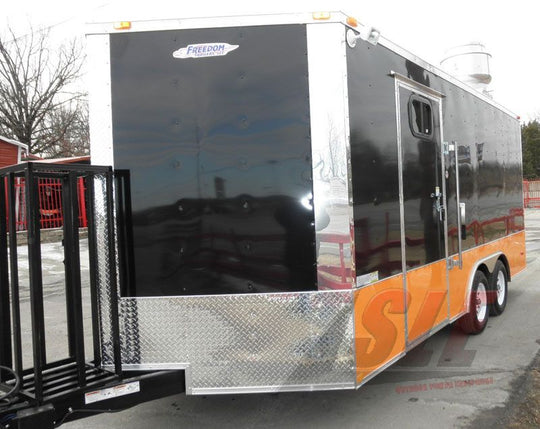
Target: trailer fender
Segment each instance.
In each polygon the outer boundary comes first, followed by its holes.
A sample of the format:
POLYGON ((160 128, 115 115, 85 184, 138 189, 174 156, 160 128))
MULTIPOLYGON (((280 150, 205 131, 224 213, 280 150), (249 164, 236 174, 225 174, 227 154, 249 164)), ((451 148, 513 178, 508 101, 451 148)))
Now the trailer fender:
POLYGON ((470 311, 470 296, 473 284, 475 275, 479 269, 483 271, 487 278, 489 279, 490 275, 494 268, 499 258, 503 253, 499 251, 492 254, 491 255, 477 261, 469 273, 467 291, 466 300, 467 306, 465 314, 470 311), (482 270, 482 264, 485 268, 482 270))

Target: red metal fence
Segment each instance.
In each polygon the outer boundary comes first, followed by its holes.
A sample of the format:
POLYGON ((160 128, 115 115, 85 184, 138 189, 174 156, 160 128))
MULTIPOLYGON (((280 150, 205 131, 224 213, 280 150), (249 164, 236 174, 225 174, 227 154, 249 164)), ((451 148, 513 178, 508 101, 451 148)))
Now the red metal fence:
POLYGON ((524 208, 540 208, 540 181, 529 181, 525 180, 523 183, 523 188, 524 208))
MULTIPOLYGON (((40 221, 42 229, 63 227, 62 195, 62 182, 58 179, 39 179, 38 187, 40 210, 40 221)), ((23 178, 17 178, 15 185, 15 199, 16 231, 23 231, 27 229, 27 214, 25 194, 25 184, 23 178)), ((77 185, 79 212, 79 227, 87 227, 85 192, 84 179, 79 177, 77 185)))
MULTIPOLYGON (((62 184, 60 180, 56 179, 39 179, 40 220, 42 229, 55 228, 63 226, 62 200, 62 184)), ((18 231, 26 230, 27 226, 27 218, 25 198, 25 190, 24 179, 18 178, 15 186, 16 212, 17 217, 16 222, 16 227, 18 231)), ((540 181, 529 181, 525 180, 523 183, 523 191, 524 207, 529 208, 540 208, 540 181)), ((85 192, 84 179, 79 177, 77 186, 78 190, 79 214, 79 227, 87 227, 85 192)))

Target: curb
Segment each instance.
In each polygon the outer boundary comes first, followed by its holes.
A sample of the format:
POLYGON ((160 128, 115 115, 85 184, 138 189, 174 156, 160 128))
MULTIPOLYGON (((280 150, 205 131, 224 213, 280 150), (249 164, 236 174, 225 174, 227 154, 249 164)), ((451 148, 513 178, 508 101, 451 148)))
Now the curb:
MULTIPOLYGON (((63 240, 64 232, 62 227, 59 228, 43 229, 40 230, 40 239, 41 243, 48 243, 59 242, 63 240)), ((16 233, 17 237, 17 245, 19 246, 28 244, 28 240, 27 231, 19 231, 16 233)), ((80 239, 88 237, 88 228, 79 228, 79 237, 80 239)))

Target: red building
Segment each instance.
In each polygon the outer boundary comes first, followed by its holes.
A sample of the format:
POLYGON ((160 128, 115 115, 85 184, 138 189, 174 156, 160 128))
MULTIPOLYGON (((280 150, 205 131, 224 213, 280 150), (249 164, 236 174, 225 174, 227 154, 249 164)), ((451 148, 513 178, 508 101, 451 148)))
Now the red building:
POLYGON ((11 165, 20 163, 22 158, 26 156, 28 152, 28 147, 27 145, 12 139, 6 137, 0 136, 0 168, 11 165))
MULTIPOLYGON (((40 206, 40 219, 42 228, 57 228, 63 226, 62 199, 62 183, 56 179, 40 179, 38 187, 40 206)), ((28 154, 28 146, 15 140, 0 136, 0 168, 27 161, 64 164, 73 163, 77 163, 90 164, 90 156, 84 156, 68 158, 50 159, 44 160, 37 156, 28 154)), ((16 206, 15 210, 17 231, 26 230, 27 226, 27 214, 25 198, 25 188, 24 179, 18 177, 15 185, 16 199, 16 206)), ((79 205, 79 221, 81 227, 86 227, 86 216, 85 186, 82 178, 78 181, 79 205)))

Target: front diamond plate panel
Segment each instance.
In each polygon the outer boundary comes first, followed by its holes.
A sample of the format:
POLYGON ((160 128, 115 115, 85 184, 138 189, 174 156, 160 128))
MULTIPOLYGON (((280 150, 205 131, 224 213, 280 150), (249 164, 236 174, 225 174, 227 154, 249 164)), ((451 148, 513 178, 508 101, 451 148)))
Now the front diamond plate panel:
POLYGON ((96 234, 97 262, 98 266, 97 273, 97 278, 99 302, 100 339, 102 344, 101 353, 102 363, 109 364, 113 363, 113 346, 112 331, 111 308, 111 262, 109 259, 109 248, 110 242, 108 228, 110 220, 107 217, 107 204, 111 203, 107 201, 106 184, 106 176, 97 174, 94 178, 94 210, 96 234))
POLYGON ((350 291, 330 292, 212 296, 145 298, 122 298, 121 303, 122 360, 124 364, 150 368, 157 365, 163 367, 185 364, 191 370, 191 385, 187 387, 195 392, 243 389, 256 391, 283 387, 308 388, 312 386, 329 386, 354 387, 355 369, 353 346, 352 295, 350 291))

